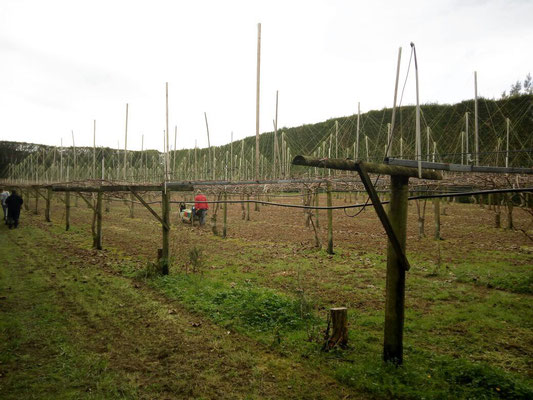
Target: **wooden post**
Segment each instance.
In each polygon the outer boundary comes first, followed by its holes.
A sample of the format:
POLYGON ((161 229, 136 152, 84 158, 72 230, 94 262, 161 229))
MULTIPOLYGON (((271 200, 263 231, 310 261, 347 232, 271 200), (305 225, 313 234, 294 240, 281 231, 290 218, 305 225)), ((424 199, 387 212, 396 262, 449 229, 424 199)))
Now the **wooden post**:
POLYGON ((166 224, 162 224, 162 256, 159 261, 161 269, 162 275, 169 275, 169 244, 170 232, 169 228, 170 224, 169 217, 170 206, 169 199, 169 192, 163 189, 162 194, 162 218, 165 223, 166 224))
POLYGON ((250 221, 250 201, 249 203, 250 198, 250 194, 247 194, 247 208, 246 221, 250 221))
POLYGON ((50 215, 50 207, 51 203, 52 191, 51 187, 48 187, 47 190, 46 205, 45 214, 45 218, 46 222, 51 222, 50 215))
MULTIPOLYGON (((402 265, 400 260, 390 241, 388 243, 387 258, 386 297, 383 360, 387 362, 392 362, 398 365, 402 364, 403 360, 403 336, 404 314, 405 290, 405 270, 402 265)), ((408 177, 391 175, 391 199, 389 205, 389 210, 388 217, 401 247, 405 254, 408 201, 408 177)))
MULTIPOLYGON (((319 207, 319 190, 318 186, 315 190, 315 206, 318 207, 319 207)), ((315 222, 316 228, 318 228, 320 227, 319 222, 319 210, 317 207, 316 212, 316 217, 315 215, 316 224, 315 222)))
POLYGON ((478 166, 479 164, 479 147, 478 124, 478 108, 477 85, 477 71, 474 71, 475 96, 474 109, 475 116, 474 117, 474 137, 475 155, 474 159, 475 161, 475 165, 478 166))
POLYGON ((511 229, 510 230, 514 229, 513 218, 513 210, 514 206, 513 202, 513 198, 512 194, 507 194, 506 196, 507 210, 507 229, 511 229))
MULTIPOLYGON (((330 208, 327 210, 328 220, 328 240, 327 253, 330 254, 334 254, 333 247, 333 242, 332 221, 332 209, 330 208)), ((327 185, 327 208, 332 206, 331 188, 331 184, 328 180, 327 185)))
POLYGON ((37 188, 35 188, 35 207, 34 214, 38 215, 38 206, 39 196, 39 192, 37 188))
POLYGON ((330 324, 332 328, 332 333, 330 337, 328 332, 328 339, 325 345, 325 350, 329 350, 338 345, 342 348, 347 347, 348 337, 347 307, 339 307, 337 308, 331 308, 329 317, 328 326, 328 331, 330 324))
POLYGON ((134 218, 134 195, 132 194, 130 194, 130 218, 134 218))
POLYGON ((30 193, 30 189, 28 189, 21 194, 24 195, 24 193, 26 198, 23 204, 26 211, 29 211, 29 205, 30 193))
POLYGON ((223 231, 222 238, 224 238, 225 239, 227 235, 227 205, 228 207, 227 200, 227 192, 224 192, 224 198, 225 204, 224 202, 223 219, 223 231))
POLYGON ((435 240, 439 240, 441 239, 440 232, 440 199, 435 197, 434 202, 434 209, 435 229, 435 240))
POLYGON ((94 239, 93 243, 93 247, 98 250, 102 250, 102 200, 103 194, 100 190, 97 194, 96 209, 95 208, 96 218, 96 230, 94 239))
POLYGON ((65 194, 65 230, 68 231, 70 227, 70 191, 66 191, 65 194))
POLYGON ((255 154, 256 158, 255 163, 255 179, 259 181, 259 156, 260 152, 259 145, 259 130, 260 125, 259 121, 260 115, 260 70, 261 48, 261 25, 262 24, 258 23, 257 49, 257 68, 256 91, 256 143, 255 154))

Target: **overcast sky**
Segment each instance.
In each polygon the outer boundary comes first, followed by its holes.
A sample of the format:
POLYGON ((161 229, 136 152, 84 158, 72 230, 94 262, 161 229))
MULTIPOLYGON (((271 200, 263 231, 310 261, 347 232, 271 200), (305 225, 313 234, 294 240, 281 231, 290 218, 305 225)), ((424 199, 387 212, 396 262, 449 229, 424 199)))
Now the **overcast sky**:
MULTIPOLYGON (((165 124, 165 82, 169 83, 169 122, 173 146, 174 126, 178 131, 178 149, 207 145, 204 115, 207 111, 212 145, 228 143, 232 132, 236 140, 255 134, 257 23, 262 23, 260 131, 272 131, 275 105, 275 92, 279 89, 279 127, 297 126, 356 113, 358 101, 362 112, 392 106, 398 48, 403 46, 401 80, 405 78, 412 40, 416 45, 419 65, 421 102, 451 103, 474 97, 473 71, 478 70, 478 94, 485 97, 497 97, 515 81, 533 70, 533 1, 476 1, 472 0, 426 1, 290 1, 217 0, 213 1, 25 0, 0 0, 0 140, 26 141, 54 145, 72 145, 71 129, 79 146, 91 146, 95 119, 97 146, 124 147, 125 109, 129 103, 128 149, 140 149, 142 133, 146 148, 162 149, 165 124)), ((414 104, 414 78, 411 73, 403 104, 414 104)))

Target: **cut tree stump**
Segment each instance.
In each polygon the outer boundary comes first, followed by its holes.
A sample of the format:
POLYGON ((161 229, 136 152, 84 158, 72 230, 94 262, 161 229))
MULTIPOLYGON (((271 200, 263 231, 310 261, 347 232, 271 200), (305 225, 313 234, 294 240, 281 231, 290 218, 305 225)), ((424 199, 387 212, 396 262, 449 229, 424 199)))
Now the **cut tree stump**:
POLYGON ((327 339, 324 348, 326 351, 338 346, 342 348, 346 348, 348 340, 347 312, 347 307, 338 307, 336 308, 331 308, 329 317, 328 322, 328 327, 326 333, 327 339), (332 332, 329 336, 329 331, 330 325, 332 332))

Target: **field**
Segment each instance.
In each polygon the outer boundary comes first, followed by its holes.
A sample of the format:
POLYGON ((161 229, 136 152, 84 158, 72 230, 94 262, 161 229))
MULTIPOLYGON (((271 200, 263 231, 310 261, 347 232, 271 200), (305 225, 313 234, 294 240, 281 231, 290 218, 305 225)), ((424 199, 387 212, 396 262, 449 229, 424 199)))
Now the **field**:
MULTIPOLYGON (((533 243, 521 230, 531 231, 531 215, 516 206, 514 212, 515 230, 494 228, 494 212, 477 204, 441 203, 441 240, 433 240, 433 206, 428 201, 425 226, 426 237, 418 238, 416 204, 410 202, 407 251, 412 267, 407 276, 403 367, 393 367, 381 363, 384 313, 386 237, 372 207, 352 218, 353 210, 333 212, 335 255, 325 253, 326 213, 319 211, 321 250, 316 248, 313 228, 305 227, 303 210, 270 206, 250 207, 250 221, 243 220, 240 204, 229 204, 227 239, 213 235, 210 227, 194 227, 178 222, 177 206, 173 204, 171 239, 172 262, 169 276, 156 276, 153 263, 161 242, 161 225, 140 205, 135 205, 133 219, 123 201, 113 201, 103 218, 103 251, 92 250, 91 228, 92 212, 81 200, 71 211, 71 231, 64 231, 65 210, 56 193, 50 223, 45 223, 42 208, 34 215, 34 199, 22 214, 20 229, 11 231, 1 224, 0 311, 0 399, 41 398, 204 398, 318 398, 360 399, 373 398, 488 398, 533 399, 533 243), (328 308, 346 305, 349 316, 349 347, 322 352, 328 308)), ((296 194, 271 200, 301 204, 301 198, 296 194)), ((349 201, 342 193, 333 199, 340 206, 349 201)), ((219 210, 218 231, 222 228, 219 210)), ((502 208, 502 227, 506 216, 502 208)))

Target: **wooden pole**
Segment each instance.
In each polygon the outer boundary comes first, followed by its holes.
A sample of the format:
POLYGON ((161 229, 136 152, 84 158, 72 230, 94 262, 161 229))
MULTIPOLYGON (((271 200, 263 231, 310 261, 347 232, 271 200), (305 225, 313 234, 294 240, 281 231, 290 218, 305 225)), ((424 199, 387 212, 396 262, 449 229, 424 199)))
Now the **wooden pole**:
POLYGON ((70 191, 66 191, 68 192, 65 192, 65 229, 67 232, 70 228, 70 191))
POLYGON ((168 139, 169 135, 168 110, 168 82, 166 82, 166 123, 165 150, 165 181, 169 180, 169 168, 168 149, 168 143, 169 143, 168 139))
MULTIPOLYGON (((395 125, 396 106, 398 86, 399 80, 400 67, 401 61, 402 47, 399 47, 398 54, 397 69, 396 73, 395 86, 393 103, 393 107, 390 128, 390 136, 392 139, 393 135, 393 132, 395 125)), ((390 157, 391 149, 392 145, 390 139, 387 144, 388 148, 387 156, 390 157)))
POLYGON ((259 181, 259 153, 260 155, 259 146, 259 130, 260 122, 259 124, 260 106, 260 68, 261 46, 261 23, 258 23, 257 51, 257 68, 256 91, 256 133, 255 166, 255 179, 259 181))
POLYGON ((96 148, 95 144, 96 126, 96 120, 93 120, 93 158, 92 175, 92 179, 96 179, 96 148))
POLYGON ((53 188, 49 187, 47 189, 46 205, 45 214, 45 218, 46 222, 51 222, 50 215, 50 210, 52 194, 52 189, 53 188))
POLYGON ((466 160, 466 164, 470 164, 471 160, 471 157, 469 151, 469 114, 467 111, 465 114, 465 144, 466 160))
POLYGON ((440 199, 435 197, 434 202, 434 210, 435 230, 435 240, 439 240, 441 239, 440 230, 441 225, 440 222, 440 199))
POLYGON ((224 192, 224 198, 225 204, 224 202, 223 219, 223 231, 222 238, 224 238, 224 240, 227 236, 227 206, 228 208, 227 199, 227 192, 224 192))
MULTIPOLYGON (((319 207, 319 187, 315 188, 315 206, 318 207, 319 207)), ((316 224, 316 228, 318 228, 320 227, 319 220, 319 210, 317 207, 316 212, 316 217, 315 215, 316 224)))
POLYGON ((172 173, 173 179, 176 179, 176 157, 177 153, 176 149, 177 141, 177 126, 176 124, 175 129, 174 145, 173 160, 173 164, 172 173))
POLYGON ((360 102, 358 102, 358 113, 357 117, 356 134, 356 143, 355 160, 353 161, 359 161, 359 145, 360 125, 360 102))
POLYGON ((508 118, 506 118, 506 150, 505 167, 508 168, 509 164, 509 142, 510 124, 510 119, 508 118))
POLYGON ((98 250, 102 250, 102 198, 103 194, 100 190, 97 194, 96 209, 95 208, 96 218, 96 233, 94 241, 94 247, 98 250))
POLYGON ((127 181, 127 146, 128 116, 128 102, 126 105, 126 109, 125 128, 125 143, 124 147, 123 176, 124 181, 127 181))
POLYGON ((34 214, 38 214, 38 207, 39 197, 39 193, 37 188, 34 189, 35 195, 35 207, 34 214))
POLYGON ((411 47, 413 48, 415 64, 416 89, 416 117, 415 121, 416 133, 416 159, 418 162, 418 166, 419 178, 421 178, 422 172, 422 167, 421 163, 422 159, 421 152, 421 138, 420 115, 419 90, 418 70, 415 44, 411 42, 411 47))
POLYGON ((63 182, 63 141, 61 137, 61 139, 60 162, 60 181, 63 182))
MULTIPOLYGON (((328 240, 327 253, 330 254, 334 254, 333 247, 333 242, 332 217, 332 213, 333 213, 331 208, 328 208, 327 212, 328 220, 328 240)), ((331 207, 332 205, 331 188, 331 184, 328 180, 327 185, 327 207, 331 207)))
MULTIPOLYGON (((399 365, 403 363, 403 336, 404 314, 405 290, 405 270, 401 263, 401 261, 390 241, 388 242, 387 257, 386 296, 385 315, 384 342, 383 357, 384 361, 393 363, 399 365)), ((405 255, 407 219, 408 201, 408 177, 391 175, 391 196, 389 207, 388 217, 397 238, 405 255)))
POLYGON ((474 75, 475 95, 474 110, 475 114, 474 119, 474 125, 475 157, 475 165, 478 166, 479 164, 479 147, 478 126, 478 108, 477 87, 477 71, 474 71, 474 75))
POLYGON ((170 233, 170 222, 169 217, 170 205, 169 201, 170 199, 169 192, 163 189, 162 194, 162 218, 164 222, 162 225, 162 250, 161 259, 159 260, 161 271, 163 275, 169 275, 169 263, 170 249, 169 245, 170 233))

